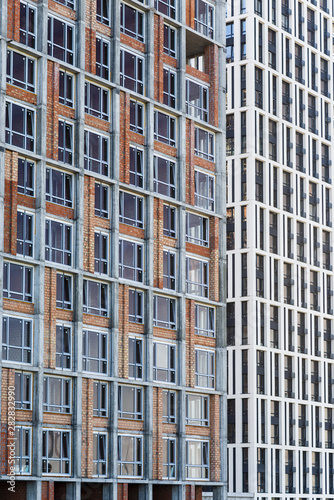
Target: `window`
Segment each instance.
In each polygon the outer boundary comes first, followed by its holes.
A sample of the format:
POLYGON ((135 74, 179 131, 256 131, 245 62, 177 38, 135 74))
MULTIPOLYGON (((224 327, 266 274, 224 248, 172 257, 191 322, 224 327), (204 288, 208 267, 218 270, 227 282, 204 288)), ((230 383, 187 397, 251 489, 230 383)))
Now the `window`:
POLYGON ((73 108, 74 104, 74 93, 73 89, 74 83, 74 75, 71 74, 64 70, 59 70, 59 103, 69 107, 73 108))
POLYGON ((85 131, 84 152, 84 168, 93 172, 104 175, 108 175, 109 147, 109 138, 95 133, 90 131, 85 131))
POLYGON ((210 161, 214 161, 214 134, 208 132, 195 126, 195 155, 210 161))
POLYGON ((172 18, 175 19, 176 11, 175 0, 155 0, 155 7, 159 12, 172 18))
POLYGON ((189 479, 209 479, 209 441, 190 440, 186 440, 186 477, 189 479))
POLYGON ((10 361, 30 364, 32 361, 32 330, 33 328, 32 321, 16 317, 3 316, 2 325, 2 356, 4 361, 10 361))
POLYGON ((20 410, 32 410, 32 375, 27 373, 21 372, 15 372, 15 409, 20 410))
POLYGON ((35 182, 34 180, 35 164, 27 159, 18 158, 18 192, 27 196, 35 196, 34 189, 35 182))
POLYGON ((174 58, 176 57, 176 30, 170 26, 166 24, 164 24, 164 36, 163 49, 164 53, 174 58))
POLYGON ((214 308, 202 305, 195 304, 195 334, 202 335, 209 337, 215 337, 215 312, 214 308))
POLYGON ((106 476, 107 472, 107 434, 94 432, 93 435, 93 476, 101 477, 106 476))
POLYGON ((144 94, 144 85, 143 78, 144 74, 143 69, 143 58, 141 57, 121 49, 120 56, 120 84, 126 88, 132 91, 136 92, 140 94, 144 94))
POLYGON ((74 9, 74 1, 70 0, 55 0, 58 2, 72 9, 74 9))
POLYGON ((210 175, 200 171, 195 171, 195 206, 209 210, 214 211, 214 177, 210 175))
POLYGON ((169 205, 164 205, 163 208, 163 232, 164 236, 173 237, 171 238, 176 238, 176 208, 169 205))
POLYGON ((186 112, 192 116, 198 119, 208 122, 209 118, 209 111, 208 107, 209 97, 209 88, 188 79, 186 81, 186 112))
POLYGON ((16 264, 9 262, 4 262, 3 269, 3 297, 8 299, 24 301, 28 302, 32 302, 33 272, 33 268, 16 264))
POLYGON ((52 430, 47 430, 43 430, 42 445, 42 473, 51 475, 62 474, 70 475, 70 471, 71 443, 70 445, 71 435, 70 431, 52 430))
POLYGON ((101 217, 104 218, 108 218, 109 216, 109 212, 108 208, 109 204, 108 202, 109 198, 109 187, 100 183, 96 182, 95 183, 95 216, 101 217))
POLYGON ((268 64, 272 69, 276 69, 276 32, 270 29, 268 29, 268 64))
POLYGON ((204 53, 200 53, 186 59, 186 64, 193 68, 194 68, 200 71, 205 72, 205 55, 204 53))
POLYGON ((99 22, 104 24, 108 26, 110 25, 110 0, 96 0, 96 18, 99 22))
POLYGON ((206 2, 202 0, 196 0, 195 7, 195 29, 206 36, 213 38, 214 30, 214 7, 206 2))
POLYGON ((137 187, 143 187, 143 151, 135 147, 130 146, 130 184, 131 184, 137 187))
POLYGON ((103 374, 107 374, 107 354, 108 344, 107 333, 102 333, 102 332, 83 330, 83 371, 94 372, 103 374))
POLYGON ((95 381, 93 383, 93 416, 100 417, 107 417, 108 413, 108 383, 95 381))
POLYGON ((62 171, 51 168, 46 168, 46 201, 72 208, 73 206, 73 176, 62 171))
POLYGON ((163 406, 162 410, 163 416, 163 423, 172 423, 172 424, 176 423, 176 416, 177 396, 175 391, 162 390, 163 400, 163 406))
POLYGON ((176 479, 176 438, 163 438, 162 455, 162 477, 165 479, 176 479))
POLYGON ((134 338, 129 338, 129 378, 139 379, 143 379, 143 344, 142 339, 134 338))
POLYGON ((109 68, 110 64, 110 42, 99 37, 96 37, 96 75, 109 81, 110 70, 109 68))
POLYGON ((35 112, 32 110, 10 102, 6 102, 6 125, 5 140, 7 144, 29 150, 30 151, 34 151, 35 145, 35 112))
POLYGON ((37 18, 36 12, 36 8, 24 2, 20 2, 20 43, 28 46, 34 49, 36 46, 36 16, 37 18))
POLYGON ((143 389, 129 386, 124 386, 120 385, 118 388, 118 416, 119 418, 135 420, 143 420, 143 412, 142 408, 143 404, 143 397, 142 390, 143 389))
POLYGON ((171 161, 164 158, 155 156, 154 159, 154 182, 153 187, 155 192, 159 193, 165 196, 168 196, 172 198, 176 198, 176 190, 175 167, 175 162, 171 161))
POLYGON ((70 25, 59 19, 49 16, 48 19, 48 55, 54 57, 70 64, 74 64, 74 27, 70 25))
POLYGON ((166 383, 176 383, 176 346, 162 343, 154 342, 153 345, 153 380, 166 383))
POLYGON ((163 103, 168 106, 175 108, 176 106, 176 73, 168 68, 164 68, 163 73, 163 103))
POLYGON ((165 297, 156 295, 154 298, 154 312, 153 325, 162 328, 176 329, 176 302, 174 299, 170 299, 165 297))
POLYGON ((193 213, 187 212, 186 215, 186 241, 199 245, 207 247, 209 246, 209 220, 206 218, 200 216, 193 213))
POLYGON ((175 139, 176 135, 175 126, 175 118, 160 112, 154 111, 154 139, 168 145, 175 147, 175 139))
POLYGON ((97 273, 108 274, 108 258, 109 248, 108 235, 101 232, 94 232, 94 271, 97 273))
POLYGON ((46 219, 45 224, 45 259, 48 261, 54 262, 70 266, 72 265, 72 226, 54 220, 46 219))
POLYGON ((196 394, 187 394, 186 413, 186 424, 190 425, 209 426, 209 397, 196 394))
POLYGON ((17 213, 17 254, 22 255, 25 257, 33 257, 33 250, 34 220, 34 215, 27 212, 18 210, 17 213))
POLYGON ((130 100, 130 130, 139 134, 143 134, 144 130, 144 105, 136 101, 134 101, 130 100))
POLYGON ((51 412, 64 413, 71 413, 71 380, 69 379, 53 377, 44 377, 43 384, 43 411, 51 412))
POLYGON ((108 316, 108 285, 98 282, 87 280, 83 280, 83 312, 85 313, 102 316, 108 316))
POLYGON ((141 244, 125 240, 119 240, 119 273, 120 277, 126 279, 141 282, 143 281, 143 245, 141 244))
POLYGON ((163 287, 167 289, 176 290, 175 280, 176 282, 176 256, 175 252, 165 250, 163 253, 163 287))
POLYGON ((15 466, 15 475, 22 474, 31 474, 31 429, 27 427, 20 426, 16 426, 15 429, 15 466))
POLYGON ((143 292, 137 290, 129 289, 129 320, 130 322, 139 323, 143 323, 143 302, 144 298, 143 296, 143 292))
POLYGON ((226 62, 229 63, 234 62, 234 24, 233 22, 231 23, 226 23, 226 62))
POLYGON ((85 82, 85 112, 95 117, 105 120, 109 120, 109 92, 108 90, 93 84, 89 82, 85 82))
POLYGON ((64 370, 71 370, 71 357, 72 359, 71 352, 71 327, 63 325, 58 325, 57 323, 56 330, 56 368, 64 370))
POLYGON ((194 295, 205 297, 209 297, 209 263, 207 262, 188 257, 186 259, 186 277, 187 293, 194 295))
POLYGON ((136 227, 143 228, 143 198, 126 192, 120 191, 119 196, 119 222, 130 225, 136 227))
POLYGON ((59 120, 58 137, 58 161, 72 165, 73 161, 73 124, 66 122, 63 120, 59 120))
POLYGON ((35 92, 35 60, 24 55, 11 50, 7 50, 7 83, 11 84, 29 91, 31 92, 35 92))
POLYGON ((140 436, 134 436, 118 435, 118 476, 143 477, 143 438, 140 436))
POLYGON ((120 31, 125 34, 141 42, 145 41, 144 40, 144 30, 143 13, 125 4, 121 3, 120 8, 120 31))
POLYGON ((198 387, 202 387, 214 389, 215 377, 215 356, 214 352, 207 351, 195 349, 195 385, 198 387))
POLYGON ((61 309, 72 310, 72 277, 63 273, 57 273, 57 280, 56 303, 56 307, 61 309))

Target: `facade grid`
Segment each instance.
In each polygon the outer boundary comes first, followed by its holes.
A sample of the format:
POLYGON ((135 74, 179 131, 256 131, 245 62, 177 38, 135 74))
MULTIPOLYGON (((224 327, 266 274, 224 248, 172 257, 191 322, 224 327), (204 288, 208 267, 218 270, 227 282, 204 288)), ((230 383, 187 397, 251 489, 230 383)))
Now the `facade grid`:
POLYGON ((329 499, 334 493, 333 392, 334 388, 333 273, 332 189, 333 175, 332 157, 333 117, 333 3, 325 1, 285 0, 281 2, 256 0, 252 3, 243 0, 228 2, 226 25, 227 85, 227 256, 228 278, 227 301, 228 387, 228 492, 232 497, 250 495, 258 499, 329 499))
POLYGON ((193 500, 226 498, 226 421, 224 268, 225 186, 225 3, 221 0, 60 0, 36 1, 0 0, 0 237, 1 425, 0 492, 4 498, 33 499, 193 500), (10 434, 8 388, 15 387, 15 493, 8 493, 10 434))

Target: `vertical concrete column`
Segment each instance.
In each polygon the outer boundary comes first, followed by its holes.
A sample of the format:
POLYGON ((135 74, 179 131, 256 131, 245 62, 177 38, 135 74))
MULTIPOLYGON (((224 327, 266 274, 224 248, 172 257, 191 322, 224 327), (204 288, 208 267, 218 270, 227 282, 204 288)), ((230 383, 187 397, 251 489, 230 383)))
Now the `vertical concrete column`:
MULTIPOLYGON (((150 194, 146 197, 146 275, 145 282, 149 287, 146 298, 145 311, 146 347, 146 381, 152 382, 153 372, 153 284, 154 240, 154 204, 153 183, 154 171, 153 173, 154 151, 154 106, 153 102, 154 96, 154 82, 155 78, 154 63, 154 14, 152 9, 147 14, 147 20, 146 43, 147 50, 146 55, 146 96, 151 100, 146 106, 146 121, 147 125, 146 132, 146 159, 145 163, 146 187, 150 194)), ((151 450, 153 446, 153 388, 152 383, 146 386, 145 409, 144 463, 146 469, 144 472, 146 479, 152 480, 153 474, 153 459, 151 450)), ((151 500, 153 495, 152 485, 141 488, 140 499, 145 498, 151 500)))
MULTIPOLYGON (((186 394, 185 390, 186 382, 186 301, 185 297, 186 289, 186 244, 185 240, 186 230, 186 211, 184 205, 178 210, 178 291, 181 295, 178 301, 178 384, 183 388, 179 391, 178 398, 178 409, 177 418, 178 426, 177 459, 178 477, 180 481, 185 481, 186 449, 186 394)), ((178 83, 178 109, 183 113, 178 120, 178 185, 179 201, 183 204, 186 202, 186 181, 187 177, 186 168, 186 119, 185 115, 186 109, 185 101, 186 89, 186 27, 186 2, 180 2, 179 6, 178 19, 183 25, 178 31, 178 83)), ((182 486, 178 486, 178 494, 180 499, 184 498, 185 492, 182 486)))
MULTIPOLYGON (((111 275, 116 281, 112 283, 111 290, 111 319, 110 328, 111 370, 110 375, 116 379, 111 384, 110 393, 109 416, 110 439, 109 442, 110 464, 109 477, 113 478, 113 483, 109 485, 109 488, 105 488, 104 495, 105 499, 117 500, 118 448, 118 384, 117 380, 118 375, 119 309, 119 285, 118 281, 119 273, 119 179, 119 165, 120 159, 119 152, 120 130, 120 97, 119 90, 113 89, 112 94, 111 123, 112 136, 111 134, 111 150, 110 154, 111 162, 110 167, 112 176, 116 183, 112 185, 111 214, 111 241, 110 250, 113 257, 110 259, 111 265, 111 275)), ((112 78, 114 82, 119 85, 120 79, 120 0, 115 0, 112 15, 112 78)))
POLYGON ((222 482, 222 486, 213 488, 213 500, 222 500, 227 498, 227 401, 226 397, 227 385, 227 374, 226 370, 227 364, 226 339, 226 230, 226 166, 225 162, 226 140, 225 128, 226 116, 226 78, 225 63, 226 57, 223 47, 225 44, 225 23, 226 5, 225 0, 217 0, 215 10, 215 33, 216 41, 221 45, 218 49, 218 64, 220 69, 218 86, 218 113, 219 121, 218 125, 222 132, 216 135, 216 211, 221 218, 219 222, 219 298, 221 305, 217 307, 216 338, 216 389, 221 393, 219 406, 220 416, 220 452, 221 456, 220 467, 220 479, 222 482))
MULTIPOLYGON (((4 208, 5 186, 5 115, 6 109, 5 104, 6 82, 6 67, 7 53, 6 48, 7 26, 7 0, 1 0, 0 5, 0 86, 0 227, 4 228, 4 208)), ((3 258, 0 256, 0 334, 2 339, 2 325, 3 303, 3 258)), ((3 252, 4 248, 4 235, 2 230, 0 233, 0 252, 3 252)), ((0 388, 2 385, 2 370, 0 370, 0 388)), ((0 422, 1 420, 1 397, 2 395, 0 390, 0 422)), ((0 354, 0 367, 2 360, 2 351, 0 354)))
MULTIPOLYGON (((83 298, 83 244, 84 222, 84 198, 82 194, 84 190, 84 123, 85 119, 84 108, 85 34, 85 2, 78 2, 77 8, 75 65, 80 69, 76 79, 75 91, 76 95, 75 166, 81 170, 76 176, 75 221, 75 236, 73 249, 74 265, 79 272, 73 277, 74 299, 73 345, 73 368, 77 374, 76 378, 73 382, 74 390, 72 440, 72 468, 74 479, 81 478, 82 411, 82 360, 83 298)), ((78 500, 81 498, 81 481, 75 481, 69 487, 67 493, 68 497, 78 500)))

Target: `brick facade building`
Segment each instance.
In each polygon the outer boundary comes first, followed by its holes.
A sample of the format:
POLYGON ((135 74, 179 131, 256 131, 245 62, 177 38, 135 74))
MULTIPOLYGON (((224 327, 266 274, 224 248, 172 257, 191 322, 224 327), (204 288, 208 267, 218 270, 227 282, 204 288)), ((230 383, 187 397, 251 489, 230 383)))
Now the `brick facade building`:
POLYGON ((225 366, 224 337, 224 229, 225 191, 224 84, 225 78, 223 46, 225 7, 222 1, 85 0, 32 1, 1 0, 0 37, 0 205, 1 327, 2 331, 0 492, 3 498, 44 500, 79 499, 147 500, 225 498, 224 416, 225 366), (15 493, 8 493, 10 428, 10 387, 15 387, 15 493))

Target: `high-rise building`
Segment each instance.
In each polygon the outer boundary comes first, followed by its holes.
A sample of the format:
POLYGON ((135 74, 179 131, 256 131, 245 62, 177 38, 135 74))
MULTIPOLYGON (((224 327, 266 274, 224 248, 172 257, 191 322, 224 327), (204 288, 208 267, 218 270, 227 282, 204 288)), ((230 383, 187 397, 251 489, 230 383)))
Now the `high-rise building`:
POLYGON ((225 5, 223 0, 26 0, 0 0, 0 217, 1 413, 0 492, 3 499, 168 500, 225 498, 224 415, 225 368, 223 299, 224 261, 223 239, 225 200, 225 80, 224 29, 225 5))
POLYGON ((333 238, 332 182, 333 92, 333 3, 326 0, 268 0, 230 1, 227 8, 226 42, 227 58, 227 161, 228 180, 227 211, 228 284, 227 297, 228 381, 228 461, 230 494, 242 493, 260 499, 329 499, 334 495, 334 419, 333 238))

